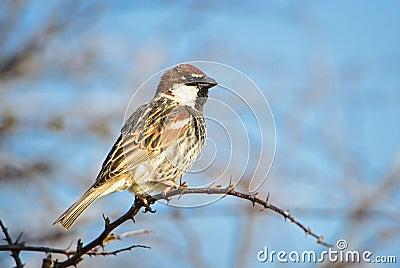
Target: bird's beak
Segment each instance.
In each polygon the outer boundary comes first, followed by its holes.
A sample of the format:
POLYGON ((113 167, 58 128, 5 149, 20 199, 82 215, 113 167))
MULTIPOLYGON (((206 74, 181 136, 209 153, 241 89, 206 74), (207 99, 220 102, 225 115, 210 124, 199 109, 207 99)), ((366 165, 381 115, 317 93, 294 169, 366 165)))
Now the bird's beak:
POLYGON ((201 84, 203 88, 204 87, 208 89, 209 89, 219 84, 213 79, 209 77, 205 76, 206 77, 200 77, 195 80, 196 85, 197 84, 201 84))

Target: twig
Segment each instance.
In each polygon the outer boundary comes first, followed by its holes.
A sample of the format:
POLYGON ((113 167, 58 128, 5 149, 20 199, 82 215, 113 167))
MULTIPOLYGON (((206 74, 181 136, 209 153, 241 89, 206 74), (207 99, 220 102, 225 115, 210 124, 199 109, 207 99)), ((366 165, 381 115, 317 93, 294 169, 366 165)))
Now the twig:
POLYGON ((116 234, 112 234, 108 235, 107 239, 103 241, 103 245, 110 242, 117 240, 123 240, 124 238, 136 235, 143 234, 148 234, 153 231, 146 229, 141 229, 139 230, 135 230, 126 232, 118 235, 116 234))
POLYGON ((150 247, 142 245, 131 245, 131 246, 124 248, 109 252, 105 251, 101 252, 96 251, 91 251, 87 253, 86 254, 86 255, 91 256, 105 256, 116 255, 119 253, 127 251, 131 251, 134 248, 144 248, 151 249, 150 247))
POLYGON ((17 251, 17 252, 24 251, 40 252, 49 253, 62 254, 68 256, 69 256, 75 253, 75 251, 72 251, 61 249, 47 247, 37 246, 27 246, 23 244, 13 244, 11 245, 0 245, 0 251, 12 251, 10 252, 17 251))
MULTIPOLYGON (((16 243, 13 242, 9 234, 7 229, 4 225, 2 221, 0 219, 0 225, 3 232, 5 236, 5 239, 10 246, 16 245, 18 242, 22 234, 17 238, 16 243)), ((24 265, 23 265, 22 261, 19 256, 20 250, 16 249, 12 249, 14 250, 9 250, 11 251, 11 255, 13 258, 16 264, 16 267, 19 268, 23 268, 24 265)))
MULTIPOLYGON (((12 245, 0 245, 0 251, 19 251, 17 252, 24 251, 39 252, 48 253, 61 254, 66 256, 70 256, 77 253, 76 252, 76 251, 67 250, 47 247, 35 246, 26 246, 22 244, 14 244, 12 245)), ((95 248, 90 251, 86 253, 86 255, 93 256, 100 256, 115 255, 118 253, 125 251, 129 251, 134 248, 150 248, 150 247, 142 245, 132 245, 128 247, 109 252, 108 251, 98 252, 97 248, 95 248)))

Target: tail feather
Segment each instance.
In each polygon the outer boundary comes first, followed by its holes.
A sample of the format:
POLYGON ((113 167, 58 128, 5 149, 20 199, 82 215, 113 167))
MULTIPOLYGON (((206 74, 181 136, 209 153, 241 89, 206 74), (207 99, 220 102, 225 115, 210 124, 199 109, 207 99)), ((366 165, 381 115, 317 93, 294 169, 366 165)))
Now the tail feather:
POLYGON ((97 199, 102 196, 104 190, 100 188, 91 188, 77 201, 62 214, 52 225, 60 223, 59 224, 66 229, 69 229, 83 212, 92 203, 97 199))

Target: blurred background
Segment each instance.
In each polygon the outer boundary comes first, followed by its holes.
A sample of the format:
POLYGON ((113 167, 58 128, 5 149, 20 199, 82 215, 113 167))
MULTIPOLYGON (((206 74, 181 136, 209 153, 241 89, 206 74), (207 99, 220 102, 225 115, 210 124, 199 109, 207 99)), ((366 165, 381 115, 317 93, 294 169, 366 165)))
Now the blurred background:
MULTIPOLYGON (((129 209, 133 198, 127 193, 117 193, 95 202, 68 232, 50 224, 92 184, 103 161, 119 133, 129 101, 137 88, 154 73, 177 63, 200 60, 221 62, 242 71, 256 83, 269 102, 276 124, 276 155, 269 177, 259 190, 259 196, 270 194, 270 201, 283 209, 289 209, 296 218, 333 244, 339 239, 345 239, 350 250, 371 250, 375 255, 396 255, 399 263, 400 229, 400 75, 399 1, 220 1, 154 1, 150 3, 129 1, 27 1, 3 0, 0 12, 0 218, 15 238, 21 231, 28 244, 64 248, 75 244, 78 238, 87 243, 103 229, 102 213, 114 219, 129 209)), ((282 217, 269 211, 260 212, 245 200, 226 198, 207 206, 185 209, 156 204, 157 214, 141 214, 136 217, 136 224, 129 222, 117 229, 116 233, 144 229, 150 231, 107 245, 106 249, 111 250, 134 244, 143 244, 151 247, 108 257, 86 257, 79 267, 178 267, 261 267, 265 266, 282 267, 288 264, 258 262, 256 254, 266 246, 270 250, 322 251, 326 249, 294 225, 285 222, 282 217)), ((297 263, 297 267, 395 267, 388 264, 297 263)), ((38 267, 45 255, 40 253, 21 253, 27 267, 38 267)), ((14 263, 8 252, 0 252, 0 267, 12 267, 14 263)), ((153 97, 154 91, 134 100, 135 105, 139 105, 153 97)), ((225 171, 225 176, 240 177, 242 171, 232 168, 225 171)), ((238 188, 246 191, 249 182, 244 177, 238 188)), ((216 160, 210 170, 225 169, 216 160)), ((243 147, 233 147, 233 155, 242 154, 243 147)), ((247 89, 238 87, 238 94, 249 95, 247 89)), ((249 135, 250 148, 259 144, 249 135)), ((201 173, 206 181, 212 171, 201 173)), ((190 202, 192 196, 186 196, 181 200, 190 202)), ((219 94, 210 92, 210 96, 217 98, 219 94)), ((267 109, 261 101, 258 108, 267 109)))

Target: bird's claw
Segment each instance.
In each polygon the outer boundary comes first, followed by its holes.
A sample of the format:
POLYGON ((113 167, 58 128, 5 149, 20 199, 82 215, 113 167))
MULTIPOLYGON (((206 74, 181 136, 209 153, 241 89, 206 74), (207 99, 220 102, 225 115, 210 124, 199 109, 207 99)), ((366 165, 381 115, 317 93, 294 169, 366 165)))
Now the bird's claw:
POLYGON ((151 213, 156 213, 156 210, 154 210, 150 207, 151 206, 147 204, 146 206, 145 204, 145 208, 143 212, 144 213, 150 212, 151 213))

